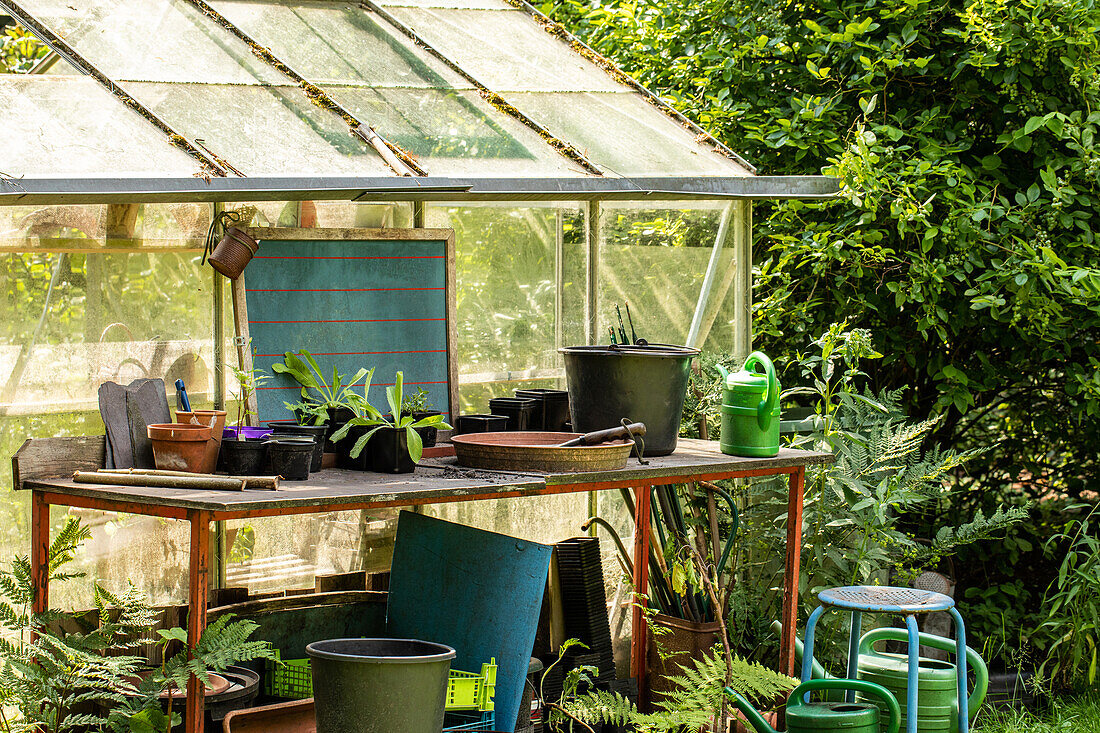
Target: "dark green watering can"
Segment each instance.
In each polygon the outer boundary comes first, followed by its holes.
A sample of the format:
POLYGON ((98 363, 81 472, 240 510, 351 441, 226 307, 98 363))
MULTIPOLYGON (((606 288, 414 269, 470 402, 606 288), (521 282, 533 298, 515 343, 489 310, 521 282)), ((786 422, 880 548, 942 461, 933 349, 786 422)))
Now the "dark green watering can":
POLYGON ((754 457, 774 457, 779 450, 780 404, 779 400, 780 388, 774 366, 769 358, 761 352, 753 352, 747 359, 742 370, 731 374, 718 363, 717 368, 723 378, 723 398, 720 410, 721 416, 720 448, 723 453, 739 456, 754 457), (757 372, 756 367, 763 367, 764 373, 757 372))
MULTIPOLYGON (((920 657, 918 672, 918 733, 958 733, 958 704, 956 667, 954 663, 920 657)), ((889 627, 869 631, 860 638, 858 673, 860 679, 877 683, 887 689, 904 703, 907 697, 908 683, 908 655, 877 651, 874 644, 885 641, 907 641, 907 630, 889 627)), ((968 697, 968 711, 972 722, 978 712, 987 692, 988 682, 988 667, 974 648, 966 647, 967 666, 974 674, 974 682, 968 697)), ((919 638, 920 645, 955 652, 955 640, 921 632, 919 638)), ((812 661, 812 674, 814 678, 831 679, 817 660, 812 661)), ((795 640, 797 658, 802 659, 803 645, 800 639, 795 640)), ((779 622, 773 622, 772 629, 778 633, 783 631, 779 622)), ((907 721, 906 710, 902 709, 903 725, 907 721)), ((856 699, 865 700, 865 696, 859 694, 856 699)))
MULTIPOLYGON (((901 717, 898 702, 890 692, 878 684, 859 680, 822 679, 809 681, 798 686, 791 694, 786 707, 787 733, 883 733, 880 720, 880 705, 884 706, 890 717, 884 733, 898 733, 901 717), (805 701, 808 693, 817 690, 839 690, 853 690, 876 697, 879 704, 860 702, 855 703, 839 702, 809 703, 805 701)), ((776 733, 750 703, 728 686, 724 692, 732 698, 734 705, 744 716, 747 722, 759 733, 776 733)))

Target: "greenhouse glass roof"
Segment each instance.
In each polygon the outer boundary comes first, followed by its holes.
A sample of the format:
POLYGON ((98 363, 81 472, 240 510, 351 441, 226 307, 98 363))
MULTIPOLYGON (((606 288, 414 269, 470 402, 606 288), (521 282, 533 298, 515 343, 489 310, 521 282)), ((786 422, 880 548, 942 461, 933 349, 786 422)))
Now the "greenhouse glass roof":
POLYGON ((0 0, 0 4, 70 65, 69 75, 0 75, 0 202, 49 200, 198 199, 219 200, 309 192, 331 198, 535 198, 743 196, 762 198, 830 195, 836 183, 823 177, 757 177, 750 165, 522 0, 389 0, 354 2, 307 0, 0 0))

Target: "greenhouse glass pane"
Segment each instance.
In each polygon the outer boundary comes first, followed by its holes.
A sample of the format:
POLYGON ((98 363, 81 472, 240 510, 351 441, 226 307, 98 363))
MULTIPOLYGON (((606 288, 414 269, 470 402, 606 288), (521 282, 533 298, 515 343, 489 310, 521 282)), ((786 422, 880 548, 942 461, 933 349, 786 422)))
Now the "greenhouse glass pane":
POLYGON ((559 137, 571 143, 594 162, 621 176, 725 176, 750 175, 746 169, 706 145, 696 142, 694 134, 635 93, 603 94, 581 93, 515 93, 506 96, 507 100, 559 137))
POLYGON ((584 171, 556 151, 536 133, 518 121, 491 108, 476 92, 344 87, 324 87, 325 91, 359 119, 367 122, 383 136, 417 156, 432 175, 464 177, 564 177, 585 176, 584 171))
POLYGON ((382 0, 377 4, 387 7, 407 7, 430 8, 502 10, 511 10, 515 8, 502 0, 382 0))
POLYGON ((411 8, 392 7, 389 11, 444 55, 494 91, 624 91, 624 87, 616 82, 604 71, 588 61, 543 29, 527 14, 518 10, 500 11, 411 8))
POLYGON ((125 85, 131 93, 181 134, 206 145, 246 175, 298 175, 335 176, 339 175, 392 176, 393 172, 370 146, 354 137, 340 117, 311 103, 298 87, 235 86, 212 84, 172 84, 138 82, 125 85))
POLYGON ((30 7, 34 17, 60 36, 95 67, 114 80, 135 80, 247 84, 261 83, 284 84, 287 78, 256 57, 245 44, 184 0, 36 0, 30 7))
POLYGON ((392 29, 380 27, 379 22, 362 5, 340 2, 272 2, 265 0, 213 0, 211 6, 306 78, 315 83, 345 83, 392 87, 473 88, 461 76, 424 52, 411 46, 404 37, 398 39, 392 29))
MULTIPOLYGON (((52 178, 70 176, 93 177, 169 176, 190 177, 199 171, 199 165, 194 158, 168 142, 167 137, 139 115, 126 107, 96 82, 86 77, 67 77, 12 75, 0 77, 0 103, 6 122, 0 141, 0 173, 10 177, 52 178)), ((0 191, 16 183, 5 184, 0 179, 0 191)))

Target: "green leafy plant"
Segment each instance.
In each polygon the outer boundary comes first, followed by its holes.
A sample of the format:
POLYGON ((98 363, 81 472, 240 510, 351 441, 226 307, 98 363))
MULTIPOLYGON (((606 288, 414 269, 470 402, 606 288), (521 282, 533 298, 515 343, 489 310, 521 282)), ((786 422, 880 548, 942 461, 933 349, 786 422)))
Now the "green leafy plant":
MULTIPOLYGON (((31 579, 31 565, 27 556, 16 556, 9 569, 0 573, 0 623, 4 632, 0 642, 0 732, 13 733, 109 730, 132 733, 169 733, 173 713, 162 713, 158 696, 166 690, 183 689, 190 673, 206 681, 209 671, 221 671, 234 662, 273 655, 267 643, 247 641, 257 625, 225 616, 210 624, 191 654, 184 649, 166 660, 159 670, 149 674, 146 659, 133 653, 146 642, 157 616, 145 597, 131 583, 123 593, 114 594, 97 584, 93 584, 94 612, 89 616, 51 610, 38 615, 31 611, 35 594, 31 579)), ((73 581, 84 574, 64 571, 90 533, 77 518, 69 518, 46 552, 50 582, 73 581)), ((157 631, 163 651, 174 640, 186 644, 186 632, 180 628, 157 631)))
POLYGON ((654 713, 640 713, 636 706, 620 694, 599 690, 577 692, 577 686, 567 687, 562 699, 555 707, 591 732, 591 724, 603 723, 634 726, 635 730, 650 733, 694 733, 713 729, 725 715, 726 697, 722 690, 729 685, 759 707, 769 707, 798 684, 797 680, 736 656, 728 661, 720 645, 699 659, 680 665, 680 674, 668 677, 673 687, 653 701, 654 713))
POLYGON ((288 351, 284 355, 284 362, 272 364, 272 370, 279 374, 284 374, 291 377, 301 385, 301 402, 296 404, 286 403, 287 408, 295 411, 300 408, 313 418, 313 424, 322 424, 334 408, 350 407, 349 396, 354 395, 353 388, 363 379, 374 371, 360 368, 347 383, 344 376, 339 373, 334 365, 332 372, 331 383, 326 381, 319 365, 309 351, 302 349, 296 354, 288 351))
POLYGON ((384 428, 396 430, 405 429, 409 455, 414 463, 419 461, 423 453, 423 443, 416 429, 423 427, 452 428, 439 413, 417 420, 412 415, 402 414, 403 380, 403 372, 397 371, 393 385, 386 388, 386 396, 391 412, 388 416, 383 415, 368 402, 367 398, 370 382, 369 377, 363 388, 363 397, 355 394, 351 401, 357 411, 356 416, 333 434, 332 438, 335 442, 344 439, 352 427, 364 426, 372 428, 358 439, 350 451, 351 457, 357 458, 375 433, 384 428))
POLYGON ((1043 598, 1042 607, 1045 611, 1045 619, 1036 630, 1036 644, 1046 654, 1038 669, 1039 675, 1065 687, 1090 687, 1096 684, 1100 654, 1100 532, 1100 504, 1070 529, 1048 542, 1047 548, 1050 553, 1057 548, 1068 548, 1059 568, 1057 577, 1051 584, 1043 598))
POLYGON ((49 49, 22 26, 15 25, 7 27, 0 27, 0 73, 29 73, 44 58, 49 54, 49 49))
POLYGON ((401 405, 402 412, 406 414, 415 414, 434 410, 434 405, 429 399, 429 391, 419 386, 413 395, 404 396, 401 405))
MULTIPOLYGON (((234 424, 239 427, 244 426, 247 417, 254 414, 248 407, 250 400, 255 393, 256 389, 262 385, 270 379, 268 375, 256 369, 248 371, 235 367, 230 366, 236 382, 237 390, 237 412, 234 424)), ((244 436, 238 432, 237 438, 242 441, 244 436)))

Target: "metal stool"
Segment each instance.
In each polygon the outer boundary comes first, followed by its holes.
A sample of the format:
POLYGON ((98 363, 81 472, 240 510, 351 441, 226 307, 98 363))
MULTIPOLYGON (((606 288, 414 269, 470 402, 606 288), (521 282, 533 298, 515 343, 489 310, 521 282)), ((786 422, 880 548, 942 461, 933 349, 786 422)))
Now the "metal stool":
MULTIPOLYGON (((816 624, 827 609, 834 608, 851 612, 851 622, 847 678, 853 680, 858 678, 859 642, 862 631, 862 612, 888 613, 904 615, 908 634, 908 672, 906 713, 907 733, 917 733, 918 713, 919 633, 915 615, 947 610, 954 618, 955 628, 959 733, 968 733, 969 716, 968 712, 965 626, 952 598, 943 594, 912 588, 872 586, 849 586, 824 590, 818 596, 821 605, 812 612, 807 622, 801 681, 806 682, 811 679, 816 624)), ((855 691, 848 691, 845 698, 850 702, 854 701, 855 691)))

